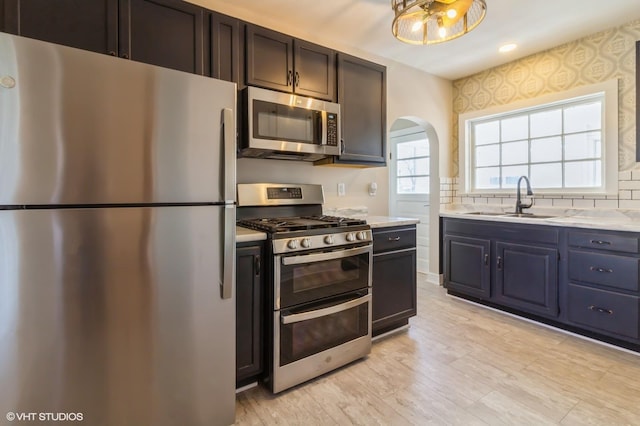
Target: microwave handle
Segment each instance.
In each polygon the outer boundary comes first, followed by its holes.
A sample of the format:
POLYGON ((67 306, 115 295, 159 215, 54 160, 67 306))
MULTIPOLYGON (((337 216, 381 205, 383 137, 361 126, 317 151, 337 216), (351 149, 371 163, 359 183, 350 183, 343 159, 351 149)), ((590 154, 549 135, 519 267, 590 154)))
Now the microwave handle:
POLYGON ((316 113, 316 118, 315 116, 316 124, 315 128, 316 134, 316 141, 320 141, 320 145, 327 145, 327 136, 326 132, 327 126, 327 115, 326 111, 321 111, 323 112, 316 113))
POLYGON ((346 302, 341 304, 307 312, 297 314, 281 315, 281 324, 289 324, 314 319, 322 317, 351 309, 357 306, 367 303, 371 301, 371 293, 366 295, 346 302))

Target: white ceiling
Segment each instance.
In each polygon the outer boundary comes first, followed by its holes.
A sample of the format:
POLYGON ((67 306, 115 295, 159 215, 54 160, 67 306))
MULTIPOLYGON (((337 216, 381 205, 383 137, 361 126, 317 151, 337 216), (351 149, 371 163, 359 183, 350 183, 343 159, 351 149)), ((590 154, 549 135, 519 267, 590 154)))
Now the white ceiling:
POLYGON ((440 44, 428 46, 412 46, 396 40, 391 33, 391 24, 393 17, 390 0, 188 0, 205 7, 308 40, 330 42, 391 59, 444 78, 453 80, 596 33, 640 18, 640 0, 487 0, 487 13, 485 18, 475 30, 460 38, 440 44), (498 47, 506 43, 517 43, 519 47, 514 51, 507 54, 498 54, 498 47))

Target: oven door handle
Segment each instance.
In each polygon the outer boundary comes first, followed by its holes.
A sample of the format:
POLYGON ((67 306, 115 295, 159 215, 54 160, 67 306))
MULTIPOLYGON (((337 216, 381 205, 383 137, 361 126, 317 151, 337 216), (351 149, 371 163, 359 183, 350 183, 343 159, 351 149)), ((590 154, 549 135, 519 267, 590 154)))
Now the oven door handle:
POLYGON ((303 264, 336 259, 349 257, 372 252, 372 245, 367 245, 367 246, 344 250, 296 256, 284 257, 282 259, 282 265, 290 265, 303 264))
POLYGON ((348 310, 371 301, 371 293, 366 295, 334 306, 297 314, 281 315, 281 324, 289 324, 314 319, 325 316, 348 310))

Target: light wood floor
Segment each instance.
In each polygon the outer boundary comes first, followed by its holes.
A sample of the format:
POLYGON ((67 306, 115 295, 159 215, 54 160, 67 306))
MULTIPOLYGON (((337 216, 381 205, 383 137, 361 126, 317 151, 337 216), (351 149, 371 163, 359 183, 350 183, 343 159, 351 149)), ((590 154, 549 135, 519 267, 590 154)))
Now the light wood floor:
POLYGON ((640 356, 620 351, 470 304, 446 295, 443 288, 426 283, 424 276, 419 275, 418 316, 411 319, 409 330, 375 342, 371 353, 367 358, 275 396, 259 386, 237 395, 236 425, 402 425, 406 424, 427 425, 543 425, 550 424, 573 425, 640 425, 640 356))

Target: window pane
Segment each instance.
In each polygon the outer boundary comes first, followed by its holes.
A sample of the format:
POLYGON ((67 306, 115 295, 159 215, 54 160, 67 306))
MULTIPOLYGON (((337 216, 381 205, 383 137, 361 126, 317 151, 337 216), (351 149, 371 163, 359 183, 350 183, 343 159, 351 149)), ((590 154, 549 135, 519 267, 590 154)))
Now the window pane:
POLYGON ((564 111, 564 132, 569 133, 601 129, 601 103, 599 102, 590 103, 568 107, 564 111))
POLYGON ((588 133, 583 133, 571 135, 565 137, 565 160, 569 160, 591 158, 601 158, 601 132, 590 132, 588 133))
POLYGON ((601 178, 601 163, 600 159, 595 161, 585 161, 566 163, 565 166, 565 186, 574 188, 599 187, 602 185, 601 178))
POLYGON ((551 138, 536 139, 531 141, 531 162, 534 163, 539 162, 562 161, 562 141, 561 137, 553 137, 551 138))
POLYGON ((416 157, 421 157, 429 155, 429 146, 428 139, 422 139, 413 141, 398 143, 397 146, 397 159, 416 157))
POLYGON ((429 174, 429 158, 427 158, 400 160, 397 161, 397 176, 427 175, 429 174))
POLYGON ((477 147, 475 151, 475 164, 480 167, 485 166, 499 165, 500 161, 500 157, 499 152, 500 146, 496 144, 492 145, 477 147))
POLYGON ((494 121, 490 122, 483 123, 474 125, 474 141, 475 145, 482 145, 490 143, 495 143, 499 142, 499 121, 494 121))
POLYGON ((480 168, 476 169, 475 178, 475 188, 480 189, 496 189, 500 188, 500 171, 498 167, 493 167, 489 168, 480 168))
POLYGON ((502 164, 518 164, 527 163, 529 155, 528 148, 528 141, 520 141, 518 142, 514 142, 502 144, 502 164))
POLYGON ((524 115, 526 116, 521 116, 502 120, 502 133, 501 137, 502 141, 512 141, 524 139, 528 138, 528 116, 524 115))
POLYGON ((397 179, 397 194, 429 194, 429 177, 402 177, 397 179))
POLYGON ((525 166, 518 166, 502 167, 502 188, 515 188, 518 180, 520 176, 524 175, 528 175, 528 166, 524 165, 525 166))
POLYGON ((535 194, 535 188, 562 188, 562 163, 551 163, 549 164, 537 164, 531 165, 531 172, 530 181, 535 194))
POLYGON ((560 135, 562 130, 562 109, 554 109, 556 110, 541 111, 530 115, 531 131, 531 137, 542 137, 547 136, 560 135))

